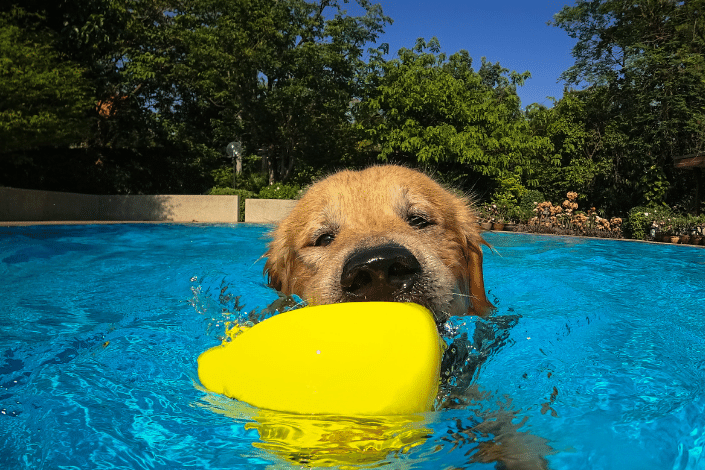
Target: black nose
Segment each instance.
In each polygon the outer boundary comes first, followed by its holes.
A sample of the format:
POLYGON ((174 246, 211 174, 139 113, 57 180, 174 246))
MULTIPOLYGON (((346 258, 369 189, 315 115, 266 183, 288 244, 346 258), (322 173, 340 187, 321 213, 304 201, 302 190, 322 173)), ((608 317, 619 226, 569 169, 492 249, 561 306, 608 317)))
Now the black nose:
POLYGON ((341 286, 347 301, 394 301, 401 295, 410 292, 421 271, 421 267, 418 261, 409 250, 395 243, 389 243, 356 252, 348 258, 343 267, 341 278, 341 286))

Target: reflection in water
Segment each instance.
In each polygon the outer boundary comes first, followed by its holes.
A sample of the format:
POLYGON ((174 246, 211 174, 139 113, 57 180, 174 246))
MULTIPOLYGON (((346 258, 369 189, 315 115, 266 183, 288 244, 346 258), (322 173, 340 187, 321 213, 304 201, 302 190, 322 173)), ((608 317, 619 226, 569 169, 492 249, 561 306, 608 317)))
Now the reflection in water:
POLYGON ((300 415, 260 409, 209 392, 204 398, 207 407, 215 412, 235 419, 248 421, 244 428, 258 431, 261 440, 251 443, 254 447, 265 450, 290 463, 315 467, 345 467, 351 465, 369 464, 382 461, 391 454, 406 453, 412 448, 421 444, 433 432, 427 426, 434 413, 380 417, 356 417, 313 415, 300 415))

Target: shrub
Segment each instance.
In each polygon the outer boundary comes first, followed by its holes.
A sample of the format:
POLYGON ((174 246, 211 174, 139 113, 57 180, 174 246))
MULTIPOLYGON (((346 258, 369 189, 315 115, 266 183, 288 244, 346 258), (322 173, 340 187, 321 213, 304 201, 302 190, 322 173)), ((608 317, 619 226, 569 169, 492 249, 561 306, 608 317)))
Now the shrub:
MULTIPOLYGON (((214 182, 214 187, 219 188, 231 188, 233 187, 250 191, 256 194, 264 187, 268 185, 268 176, 264 173, 253 171, 244 171, 236 176, 233 182, 233 167, 223 167, 210 171, 214 182)), ((242 163, 247 163, 247 167, 252 166, 250 161, 242 163)))
POLYGON ((534 210, 538 204, 545 201, 544 196, 540 191, 534 190, 528 190, 521 197, 519 204, 516 208, 516 218, 522 223, 527 223, 535 214, 534 210))
POLYGON ((486 203, 476 207, 476 215, 479 222, 488 222, 492 220, 492 210, 490 204, 486 203))
POLYGON ((297 186, 282 184, 275 184, 262 188, 259 192, 258 197, 262 199, 297 199, 300 193, 300 188, 297 186))
POLYGON ((698 216, 695 221, 696 222, 695 229, 696 234, 701 236, 705 235, 705 214, 701 214, 703 215, 698 216))
POLYGON ((656 230, 669 232, 673 230, 673 213, 668 207, 662 206, 654 206, 648 207, 642 206, 638 206, 630 209, 625 225, 625 229, 629 238, 639 239, 643 240, 650 236, 650 232, 652 228, 656 230))
POLYGON ((233 183, 232 168, 218 168, 211 171, 211 176, 215 185, 214 187, 221 188, 226 188, 230 187, 233 183))
POLYGON ((525 206, 533 211, 534 205, 545 201, 544 195, 540 191, 536 190, 527 190, 522 196, 520 200, 520 206, 525 206))
POLYGON ((514 206, 527 191, 521 182, 521 177, 516 174, 505 174, 497 179, 498 185, 493 197, 493 202, 496 203, 500 201, 503 203, 513 203, 514 206))
POLYGON ((260 190, 268 185, 268 175, 261 173, 244 173, 236 176, 236 187, 241 189, 245 189, 254 193, 258 193, 260 190))
POLYGON ((632 208, 629 212, 625 224, 625 229, 626 235, 630 238, 642 240, 646 239, 650 229, 651 221, 648 217, 649 212, 649 208, 640 206, 632 208))
POLYGON ((506 193, 501 194, 496 194, 492 199, 492 203, 488 208, 491 216, 491 220, 495 222, 508 222, 513 220, 513 215, 515 214, 516 204, 513 199, 509 197, 506 193))

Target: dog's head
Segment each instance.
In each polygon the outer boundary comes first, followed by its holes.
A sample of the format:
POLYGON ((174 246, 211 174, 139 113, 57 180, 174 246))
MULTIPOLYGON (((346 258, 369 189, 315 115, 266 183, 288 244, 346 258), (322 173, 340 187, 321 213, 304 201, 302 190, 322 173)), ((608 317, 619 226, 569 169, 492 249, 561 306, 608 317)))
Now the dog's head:
POLYGON ((270 286, 285 294, 296 294, 311 305, 355 301, 381 301, 412 302, 428 307, 440 323, 452 315, 483 314, 491 307, 485 296, 482 274, 482 241, 475 218, 467 200, 454 195, 420 172, 399 166, 373 166, 360 172, 346 171, 339 172, 313 185, 275 230, 267 252, 265 270, 268 274, 270 286))

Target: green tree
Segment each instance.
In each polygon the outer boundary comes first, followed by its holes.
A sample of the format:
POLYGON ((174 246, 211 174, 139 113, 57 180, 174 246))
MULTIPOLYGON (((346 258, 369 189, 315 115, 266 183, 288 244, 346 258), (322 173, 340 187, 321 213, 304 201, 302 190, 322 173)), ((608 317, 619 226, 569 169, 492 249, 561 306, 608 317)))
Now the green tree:
POLYGON ((376 40, 388 18, 383 15, 380 7, 365 0, 357 0, 364 13, 360 16, 349 16, 337 0, 322 0, 311 2, 296 0, 273 2, 266 0, 188 0, 171 3, 167 0, 159 11, 153 13, 143 31, 148 48, 137 45, 129 50, 126 72, 145 100, 173 139, 190 143, 191 148, 214 160, 231 139, 241 140, 248 152, 262 154, 270 182, 290 180, 297 165, 329 165, 354 150, 356 139, 349 118, 349 107, 359 88, 359 74, 364 67, 363 54, 365 45, 376 40))
POLYGON ((49 145, 59 146, 79 143, 86 138, 90 124, 88 111, 92 110, 93 104, 89 82, 84 75, 84 70, 77 64, 67 60, 54 48, 55 36, 39 27, 42 17, 29 14, 20 9, 15 9, 5 13, 0 13, 0 153, 33 148, 49 145))
POLYGON ((9 0, 2 8, 23 8, 37 19, 34 25, 17 21, 17 27, 41 30, 51 35, 53 47, 61 56, 63 60, 68 60, 82 68, 97 105, 92 116, 93 128, 83 145, 92 148, 133 148, 146 146, 153 142, 151 136, 153 129, 149 124, 150 113, 135 96, 123 73, 126 62, 126 47, 139 43, 145 47, 144 38, 135 27, 149 4, 152 9, 156 3, 143 0, 82 0, 78 2, 70 0, 9 0))
MULTIPOLYGON (((702 20, 704 1, 648 0, 644 2, 631 3, 614 0, 578 0, 575 5, 565 7, 554 17, 554 24, 578 40, 573 50, 576 63, 561 76, 571 85, 590 85, 597 92, 585 97, 597 100, 607 112, 595 117, 603 120, 597 127, 613 129, 615 135, 624 136, 618 146, 604 150, 611 161, 610 170, 614 175, 610 189, 616 206, 675 202, 680 194, 693 192, 693 174, 674 170, 672 157, 702 152, 705 148, 705 27, 702 20)), ((622 207, 623 212, 630 207, 622 207)))
POLYGON ((427 43, 422 39, 418 40, 413 50, 401 49, 397 58, 387 61, 377 59, 374 64, 380 70, 368 80, 373 84, 369 92, 360 103, 357 116, 360 125, 378 149, 380 159, 413 160, 423 163, 452 163, 456 169, 486 177, 497 182, 512 175, 518 175, 523 183, 530 186, 536 184, 534 169, 537 163, 544 160, 550 149, 548 138, 533 133, 521 109, 516 90, 529 76, 528 72, 521 74, 509 71, 484 59, 478 71, 474 71, 469 53, 463 50, 448 57, 440 51, 439 42, 434 38, 427 43))
MULTIPOLYGON (((360 138, 350 119, 350 104, 360 92, 364 48, 376 40, 389 20, 370 0, 356 0, 355 10, 359 15, 348 14, 343 8, 348 1, 332 0, 177 0, 28 0, 25 7, 39 17, 36 30, 50 36, 55 55, 82 72, 86 87, 95 100, 89 108, 92 127, 80 140, 84 160, 103 168, 111 167, 121 191, 141 192, 144 180, 134 180, 134 174, 152 175, 152 181, 170 179, 170 192, 201 191, 212 185, 213 175, 231 164, 225 158, 224 147, 231 140, 241 140, 248 154, 262 154, 269 182, 301 179, 301 170, 312 175, 311 168, 331 167, 342 161, 353 161, 360 138)), ((0 5, 0 11, 8 12, 19 0, 0 5)), ((31 34, 26 22, 15 25, 26 34, 31 34)), ((67 146, 66 140, 54 139, 56 146, 67 146)), ((86 178, 96 169, 86 168, 86 178)))
POLYGON ((526 112, 534 134, 547 136, 551 141, 554 150, 553 157, 538 167, 537 176, 541 190, 550 201, 560 201, 568 191, 576 191, 581 199, 586 199, 590 204, 605 208, 605 198, 609 196, 601 183, 605 175, 611 175, 612 162, 606 156, 613 147, 618 138, 610 128, 605 128, 598 114, 600 108, 588 104, 595 104, 596 99, 588 103, 588 96, 594 94, 594 88, 579 92, 567 90, 563 97, 550 108, 535 104, 528 107, 526 112))

